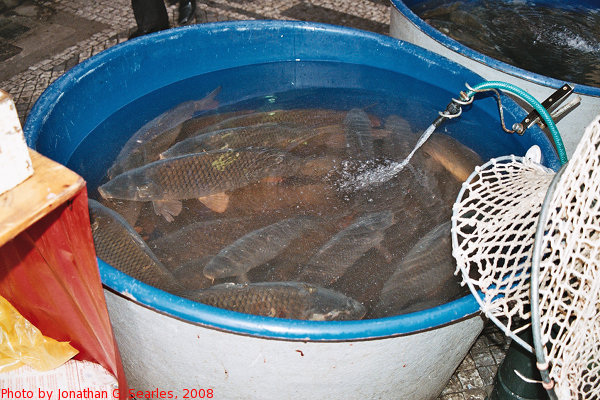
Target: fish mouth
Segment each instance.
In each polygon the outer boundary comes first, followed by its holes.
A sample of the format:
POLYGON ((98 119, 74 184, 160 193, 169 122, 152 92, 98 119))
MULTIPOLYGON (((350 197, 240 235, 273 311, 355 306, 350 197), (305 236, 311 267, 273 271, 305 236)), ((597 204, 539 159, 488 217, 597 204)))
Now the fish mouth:
POLYGON ((204 270, 203 273, 204 276, 209 279, 214 283, 214 281, 216 278, 216 274, 213 273, 209 271, 204 270))
POLYGON ((333 309, 327 312, 312 312, 309 319, 315 321, 334 321, 355 320, 359 320, 363 318, 366 313, 366 309, 362 304, 358 303, 359 304, 350 304, 345 307, 333 309))
POLYGON ((97 188, 97 189, 101 196, 106 199, 113 198, 103 187, 104 186, 101 186, 97 188))
POLYGON ((115 164, 108 169, 107 173, 107 177, 110 179, 111 179, 118 175, 122 172, 120 166, 115 164))
POLYGON ((342 320, 359 319, 357 318, 353 318, 355 312, 351 311, 338 309, 335 309, 325 313, 319 313, 315 312, 310 315, 310 320, 315 321, 325 321, 342 320))
POLYGON ((203 270, 203 274, 206 278, 211 279, 214 283, 214 280, 218 279, 227 278, 225 277, 235 276, 235 273, 229 273, 229 271, 224 270, 220 269, 208 268, 204 268, 203 270))

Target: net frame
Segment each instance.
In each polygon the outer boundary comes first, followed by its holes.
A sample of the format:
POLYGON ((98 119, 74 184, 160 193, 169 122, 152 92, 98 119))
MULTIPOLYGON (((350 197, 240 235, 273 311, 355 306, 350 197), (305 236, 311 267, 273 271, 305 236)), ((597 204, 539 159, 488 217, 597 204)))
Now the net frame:
POLYGON ((515 317, 531 319, 538 366, 551 399, 600 399, 600 115, 587 128, 570 162, 556 174, 539 167, 529 159, 510 156, 495 158, 475 170, 463 185, 453 209, 452 224, 453 254, 457 260, 457 268, 485 314, 509 336, 526 348, 532 349, 515 334, 529 325, 516 328, 513 324, 515 317), (519 239, 514 247, 500 248, 497 239, 519 239), (507 256, 497 249, 509 250, 507 258, 511 263, 494 256, 494 252, 507 256), (507 198, 494 201, 494 193, 503 193, 507 198), (503 192, 496 187, 508 183, 513 186, 503 192), (480 235, 484 244, 481 249, 475 239, 480 235), (532 312, 525 310, 528 303, 532 312), (498 208, 508 209, 495 213, 498 208), (482 205, 484 212, 478 212, 482 205))
POLYGON ((532 327, 537 364, 551 399, 569 399, 573 398, 600 399, 600 118, 596 118, 587 128, 570 162, 559 171, 547 191, 540 213, 532 256, 531 287, 532 327))

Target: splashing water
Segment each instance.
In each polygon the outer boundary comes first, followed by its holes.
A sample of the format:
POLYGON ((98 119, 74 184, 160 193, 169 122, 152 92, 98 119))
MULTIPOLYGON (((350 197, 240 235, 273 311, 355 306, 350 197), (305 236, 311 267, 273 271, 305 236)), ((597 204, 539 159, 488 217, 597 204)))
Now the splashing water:
POLYGON ((432 124, 424 131, 413 149, 405 159, 399 162, 395 162, 389 161, 383 164, 375 165, 373 161, 362 162, 358 169, 349 161, 342 164, 342 180, 339 186, 340 190, 353 191, 361 190, 373 185, 380 185, 390 180, 406 167, 415 153, 428 139, 436 129, 436 125, 432 124), (349 167, 354 167, 351 171, 349 167))

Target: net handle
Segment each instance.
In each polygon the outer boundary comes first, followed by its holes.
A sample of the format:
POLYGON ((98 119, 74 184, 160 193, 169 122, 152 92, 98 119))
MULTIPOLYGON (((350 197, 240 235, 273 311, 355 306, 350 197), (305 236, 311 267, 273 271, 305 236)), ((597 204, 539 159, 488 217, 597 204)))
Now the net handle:
POLYGON ((548 188, 539 214, 537 226, 534 239, 534 244, 531 262, 530 287, 530 295, 531 317, 533 340, 534 348, 537 361, 536 364, 540 372, 542 379, 542 384, 548 393, 550 400, 559 400, 554 389, 554 381, 549 378, 549 366, 544 354, 544 346, 541 335, 540 308, 539 298, 540 270, 540 264, 544 251, 542 245, 549 215, 552 209, 552 198, 563 174, 568 164, 564 164, 559 171, 553 178, 548 188))

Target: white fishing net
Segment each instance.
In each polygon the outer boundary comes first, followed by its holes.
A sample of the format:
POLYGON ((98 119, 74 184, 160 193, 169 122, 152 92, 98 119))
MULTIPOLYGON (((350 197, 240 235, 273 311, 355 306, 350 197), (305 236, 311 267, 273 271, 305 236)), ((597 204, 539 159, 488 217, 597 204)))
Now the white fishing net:
POLYGON ((598 118, 587 128, 582 140, 562 175, 551 199, 548 219, 542 240, 539 282, 539 298, 541 337, 546 360, 549 364, 549 377, 555 381, 555 389, 559 399, 600 399, 600 393, 600 122, 598 118))
POLYGON ((600 399, 600 116, 586 130, 575 153, 560 178, 550 204, 550 212, 542 239, 542 253, 540 265, 539 299, 531 299, 530 290, 531 260, 539 214, 550 183, 555 174, 530 159, 511 156, 494 159, 475 170, 463 185, 453 209, 453 253, 457 261, 457 269, 463 276, 463 283, 467 284, 479 303, 483 312, 512 338, 531 350, 530 346, 514 334, 530 325, 530 303, 540 301, 540 321, 545 359, 559 399, 600 399))
MULTIPOLYGON (((477 300, 483 312, 503 330, 517 341, 523 341, 515 334, 529 326, 529 269, 533 243, 539 212, 547 189, 554 175, 553 171, 527 158, 507 156, 491 160, 475 170, 464 183, 454 205, 452 218, 453 254, 457 261, 457 270, 463 274, 463 283, 467 284, 477 300)), ((523 342, 524 347, 532 348, 523 342)))

